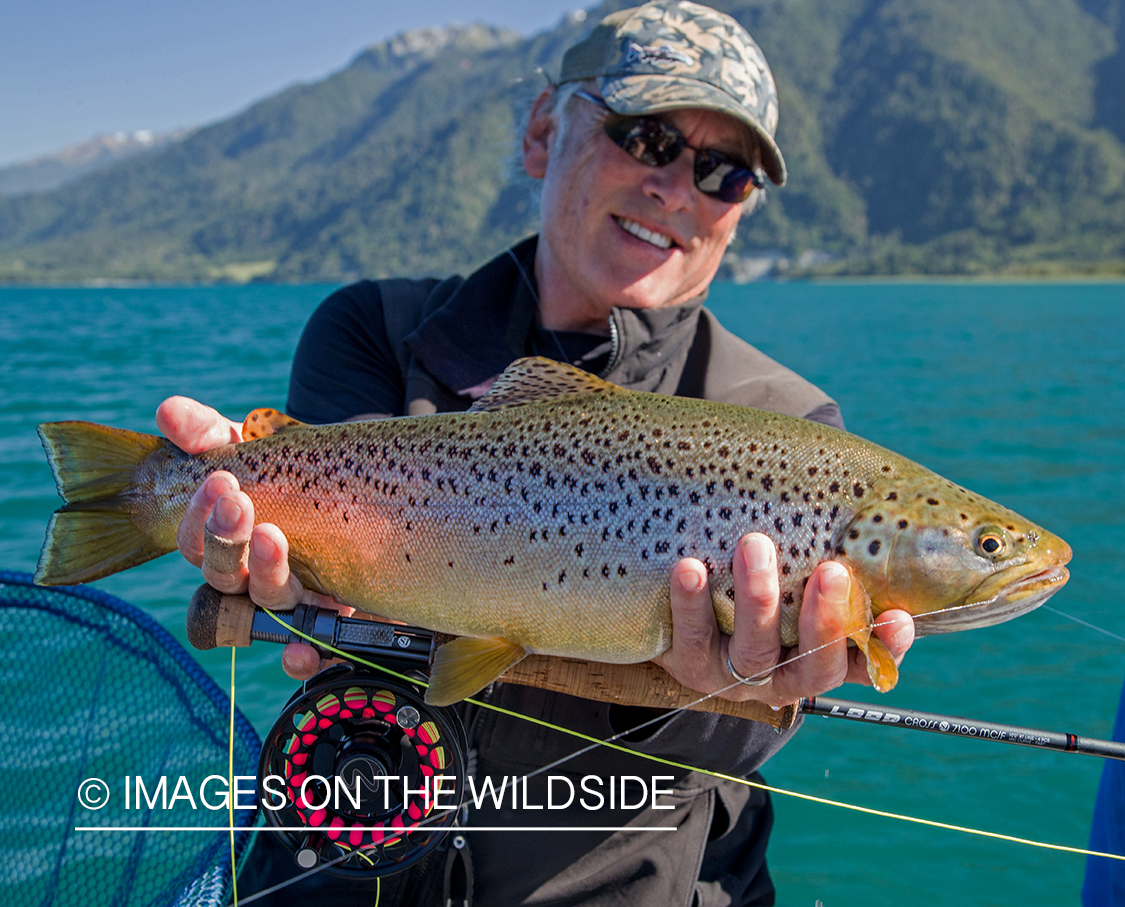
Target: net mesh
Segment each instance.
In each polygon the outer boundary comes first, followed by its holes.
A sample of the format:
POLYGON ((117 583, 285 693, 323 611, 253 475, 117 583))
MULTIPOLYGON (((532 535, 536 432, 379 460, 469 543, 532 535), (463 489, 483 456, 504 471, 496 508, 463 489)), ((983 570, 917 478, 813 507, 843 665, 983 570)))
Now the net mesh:
MULTIPOLYGON (((0 886, 5 904, 40 905, 199 907, 229 903, 232 878, 228 812, 224 800, 228 774, 229 698, 167 632, 145 614, 119 599, 88 587, 37 588, 27 574, 0 571, 0 632, 9 642, 0 652, 0 687, 6 696, 0 715, 0 776, 4 780, 0 814, 0 886), (75 831, 84 826, 146 828, 188 826, 216 831, 75 831)), ((234 743, 234 775, 254 776, 261 743, 247 720, 236 712, 234 743)), ((250 809, 235 810, 234 826, 247 830, 256 815, 250 809)), ((238 856, 248 843, 249 831, 235 833, 238 856)), ((253 790, 253 781, 242 781, 242 790, 253 790)))

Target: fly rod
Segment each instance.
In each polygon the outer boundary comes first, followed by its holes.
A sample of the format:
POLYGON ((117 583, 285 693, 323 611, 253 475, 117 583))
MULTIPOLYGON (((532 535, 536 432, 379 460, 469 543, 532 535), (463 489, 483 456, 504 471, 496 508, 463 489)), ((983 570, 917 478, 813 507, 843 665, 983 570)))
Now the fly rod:
POLYGON ((966 738, 979 739, 1125 761, 1125 743, 1084 737, 1069 733, 1042 730, 907 709, 877 709, 867 703, 824 697, 801 698, 798 708, 800 713, 910 729, 966 738))

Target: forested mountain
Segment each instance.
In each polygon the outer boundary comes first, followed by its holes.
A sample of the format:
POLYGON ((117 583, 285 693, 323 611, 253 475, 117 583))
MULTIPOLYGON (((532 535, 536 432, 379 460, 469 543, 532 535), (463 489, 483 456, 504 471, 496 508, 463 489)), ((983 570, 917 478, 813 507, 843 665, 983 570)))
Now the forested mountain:
MULTIPOLYGON (((790 168, 790 184, 770 191, 766 207, 742 224, 727 263, 728 273, 748 275, 788 264, 790 273, 1125 273, 1125 0, 715 0, 746 25, 766 52, 780 87, 781 119, 778 138, 790 168)), ((614 0, 531 38, 484 26, 417 31, 365 50, 347 68, 320 82, 290 88, 225 121, 48 193, 0 200, 0 280, 346 280, 361 276, 442 274, 471 267, 535 227, 534 203, 514 164, 519 118, 544 83, 536 68, 556 73, 562 52, 610 10, 631 4, 614 0)))

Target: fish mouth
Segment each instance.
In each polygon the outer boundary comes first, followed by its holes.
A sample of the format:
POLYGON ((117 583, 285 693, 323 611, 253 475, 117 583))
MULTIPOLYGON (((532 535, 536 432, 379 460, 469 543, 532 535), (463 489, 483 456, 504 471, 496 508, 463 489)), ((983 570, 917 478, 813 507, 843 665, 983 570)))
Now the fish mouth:
MULTIPOLYGON (((1040 572, 1012 581, 987 597, 938 611, 914 616, 916 636, 931 635, 992 626, 1025 614, 1039 607, 1064 586, 1069 578, 1069 570, 1062 566, 1055 566, 1040 572)), ((970 596, 989 592, 998 579, 994 577, 978 586, 970 596)))

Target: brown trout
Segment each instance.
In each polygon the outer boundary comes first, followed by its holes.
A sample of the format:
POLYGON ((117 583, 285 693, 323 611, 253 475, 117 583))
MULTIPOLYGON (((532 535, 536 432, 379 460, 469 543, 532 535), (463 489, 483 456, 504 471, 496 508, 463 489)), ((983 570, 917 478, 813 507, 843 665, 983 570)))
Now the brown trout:
POLYGON ((462 637, 439 650, 427 699, 443 705, 473 694, 531 652, 615 663, 642 662, 661 654, 670 644, 669 574, 675 561, 691 556, 706 564, 717 623, 728 634, 733 626, 733 551, 742 534, 762 531, 776 543, 782 595, 782 642, 795 646, 804 585, 817 563, 832 558, 851 570, 850 638, 864 650, 875 687, 891 689, 898 669, 871 629, 872 617, 891 607, 909 611, 920 635, 992 625, 1039 606, 1066 583, 1071 550, 1063 540, 1017 515, 884 448, 822 424, 734 405, 629 391, 548 359, 523 359, 510 366, 469 412, 308 427, 268 409, 247 417, 242 442, 190 456, 162 438, 81 422, 48 423, 38 428, 65 506, 53 514, 35 580, 42 584, 87 582, 175 550, 177 526, 193 493, 211 471, 229 470, 254 502, 256 520, 277 524, 289 539, 291 568, 306 586, 379 616, 462 637))

